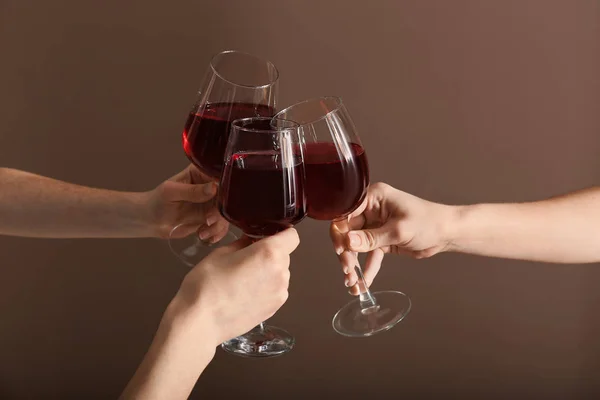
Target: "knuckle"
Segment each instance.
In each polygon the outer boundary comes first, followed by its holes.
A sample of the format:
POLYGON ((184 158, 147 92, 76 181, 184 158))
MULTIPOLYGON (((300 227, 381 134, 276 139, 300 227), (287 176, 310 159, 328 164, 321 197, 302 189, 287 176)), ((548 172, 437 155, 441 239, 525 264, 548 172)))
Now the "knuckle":
POLYGON ((192 196, 196 196, 200 194, 201 192, 200 188, 201 188, 202 185, 190 185, 189 190, 190 195, 192 196))
POLYGON ((270 264, 275 264, 274 261, 276 261, 277 257, 277 251, 274 247, 270 246, 263 246, 260 252, 260 256, 266 261, 272 263, 270 264))
POLYGON ((422 253, 419 251, 413 251, 415 252, 411 252, 411 256, 415 259, 422 259, 423 257, 422 253))
POLYGON ((172 182, 168 181, 166 181, 161 184, 155 188, 155 192, 158 197, 162 199, 167 199, 170 195, 172 191, 171 189, 172 185, 172 182))
POLYGON ((287 301, 289 297, 289 293, 288 290, 284 290, 280 292, 278 296, 278 305, 277 309, 287 301))
POLYGON ((430 249, 421 250, 420 253, 421 258, 429 258, 436 254, 437 252, 438 251, 434 248, 428 248, 430 249))
POLYGON ((278 307, 275 307, 273 310, 269 311, 263 319, 264 320, 266 320, 272 318, 274 316, 278 309, 278 307))
POLYGON ((369 247, 370 248, 375 248, 377 245, 377 241, 375 237, 371 231, 367 230, 366 229, 365 234, 366 240, 369 247))
POLYGON ((391 187, 390 185, 383 182, 378 182, 372 185, 372 189, 375 191, 384 193, 388 192, 391 187))
POLYGON ((298 233, 297 230, 292 228, 291 230, 292 232, 291 236, 293 237, 291 239, 294 244, 297 245, 300 243, 300 238, 298 233))

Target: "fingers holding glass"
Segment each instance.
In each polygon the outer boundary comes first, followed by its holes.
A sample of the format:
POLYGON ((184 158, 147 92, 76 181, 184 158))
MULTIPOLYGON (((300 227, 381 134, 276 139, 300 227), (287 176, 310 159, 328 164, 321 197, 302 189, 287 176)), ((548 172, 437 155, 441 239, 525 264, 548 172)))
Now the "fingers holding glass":
MULTIPOLYGON (((341 99, 337 97, 321 97, 298 103, 283 110, 276 115, 274 120, 281 118, 299 123, 305 147, 306 194, 308 205, 308 216, 315 219, 334 221, 330 231, 335 248, 347 276, 346 284, 351 284, 356 276, 356 284, 360 285, 359 297, 342 308, 334 317, 332 323, 335 330, 342 335, 351 336, 368 336, 391 328, 404 317, 410 308, 405 306, 408 300, 407 296, 399 292, 383 292, 371 293, 355 253, 345 250, 349 247, 342 245, 342 239, 352 229, 348 224, 354 221, 361 228, 360 217, 356 222, 354 217, 362 215, 363 210, 368 206, 366 199, 369 182, 369 171, 367 157, 354 124, 341 99), (361 212, 355 214, 358 208, 362 208, 361 212), (384 316, 393 315, 390 319, 384 316)), ((377 252, 370 256, 368 263, 371 271, 367 276, 372 280, 382 259, 382 253, 377 252)))
MULTIPOLYGON (((304 159, 297 123, 281 120, 274 126, 271 118, 254 117, 241 119, 234 121, 226 150, 218 200, 218 207, 224 218, 239 228, 259 244, 264 237, 270 242, 295 233, 288 229, 301 221, 306 214, 304 159)), ((294 347, 295 339, 291 334, 280 328, 261 323, 248 333, 224 342, 222 348, 230 353, 250 357, 270 357, 286 353, 294 347)), ((273 261, 274 253, 265 252, 265 262, 273 261)))
MULTIPOLYGON (((224 51, 213 57, 206 71, 195 103, 190 111, 181 136, 184 152, 195 168, 189 168, 187 177, 176 176, 180 179, 187 179, 193 183, 206 182, 218 183, 221 178, 226 148, 230 132, 232 121, 241 118, 260 116, 271 117, 275 114, 275 106, 277 98, 279 73, 272 63, 250 54, 237 51, 224 51)), ((192 251, 189 246, 213 246, 232 234, 222 231, 224 225, 212 226, 210 217, 206 219, 207 225, 198 232, 202 239, 184 237, 184 243, 170 243, 171 250, 184 248, 190 255, 192 251)), ((207 252, 197 248, 195 253, 202 257, 207 252)), ((171 239, 175 240, 180 236, 172 235, 171 239)), ((187 263, 191 260, 183 255, 187 263)), ((182 254, 175 253, 181 260, 182 254)))

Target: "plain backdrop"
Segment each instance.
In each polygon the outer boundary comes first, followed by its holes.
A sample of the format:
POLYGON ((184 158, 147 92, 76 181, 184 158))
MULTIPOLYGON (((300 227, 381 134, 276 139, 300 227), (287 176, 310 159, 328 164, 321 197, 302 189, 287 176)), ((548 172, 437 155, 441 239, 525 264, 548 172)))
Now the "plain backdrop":
MULTIPOLYGON (((150 1, 0 0, 0 165, 22 169, 81 184, 123 190, 148 190, 186 166, 179 135, 211 55, 226 49, 240 49, 272 60, 281 72, 281 106, 319 95, 342 95, 359 130, 369 157, 372 182, 383 181, 427 199, 455 204, 477 202, 533 200, 596 184, 600 181, 600 2, 593 0, 544 0, 466 1, 398 0, 378 1, 306 0, 150 1)), ((271 321, 295 334, 298 344, 292 353, 270 360, 246 360, 218 352, 190 398, 290 399, 325 398, 507 398, 582 399, 600 396, 600 271, 597 266, 554 265, 445 254, 429 259, 387 258, 373 289, 398 289, 412 296, 413 310, 394 330, 368 339, 347 339, 333 332, 330 318, 350 297, 327 236, 328 224, 307 219, 298 227, 303 242, 293 257, 290 299, 271 321)), ((187 270, 160 240, 42 240, 0 237, 0 399, 116 399, 145 353, 163 312, 187 270)))

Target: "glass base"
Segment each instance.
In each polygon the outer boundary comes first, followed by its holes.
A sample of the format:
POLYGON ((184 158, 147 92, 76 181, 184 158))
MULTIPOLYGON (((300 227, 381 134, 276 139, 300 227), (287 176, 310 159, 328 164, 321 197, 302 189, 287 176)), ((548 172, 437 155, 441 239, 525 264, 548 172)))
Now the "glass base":
POLYGON ((389 330, 402 320, 410 312, 411 306, 411 302, 409 297, 404 293, 397 291, 382 291, 378 292, 371 292, 377 304, 371 307, 363 308, 359 298, 348 303, 337 312, 333 319, 332 324, 335 331, 344 336, 353 337, 366 337, 389 330))
POLYGON ((264 328, 258 327, 243 335, 227 341, 221 344, 222 349, 233 354, 246 357, 272 357, 284 354, 292 350, 295 343, 295 338, 289 333, 283 329, 272 326, 264 325, 264 328))
POLYGON ((213 243, 202 241, 199 237, 196 232, 194 232, 182 238, 178 238, 178 230, 185 232, 189 231, 189 226, 179 225, 171 231, 168 243, 171 250, 184 264, 190 267, 194 267, 205 257, 216 248, 233 243, 238 240, 238 236, 231 231, 228 231, 224 237, 220 241, 213 243))

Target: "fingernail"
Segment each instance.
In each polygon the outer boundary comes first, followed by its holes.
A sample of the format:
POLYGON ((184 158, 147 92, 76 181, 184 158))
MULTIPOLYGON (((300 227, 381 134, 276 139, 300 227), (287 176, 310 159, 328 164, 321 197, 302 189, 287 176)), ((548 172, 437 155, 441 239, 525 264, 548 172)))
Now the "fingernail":
POLYGON ((345 286, 348 287, 349 287, 349 280, 350 279, 346 278, 344 284, 345 282, 345 286))
POLYGON ((344 273, 347 274, 348 274, 349 270, 349 269, 346 265, 343 269, 344 273))
POLYGON ((342 254, 344 250, 344 248, 338 247, 335 250, 335 251, 338 256, 342 254))
POLYGON ((206 231, 202 231, 198 233, 200 240, 204 240, 210 236, 210 232, 206 231))
POLYGON ((218 216, 214 215, 211 215, 207 217, 206 221, 206 225, 209 226, 213 225, 218 219, 218 216))
POLYGON ((205 185, 204 190, 205 194, 210 195, 214 194, 216 187, 217 186, 213 183, 210 183, 205 185))
POLYGON ((360 246, 361 242, 360 236, 358 234, 354 233, 350 233, 348 234, 350 245, 350 246, 357 247, 355 246, 360 246))

